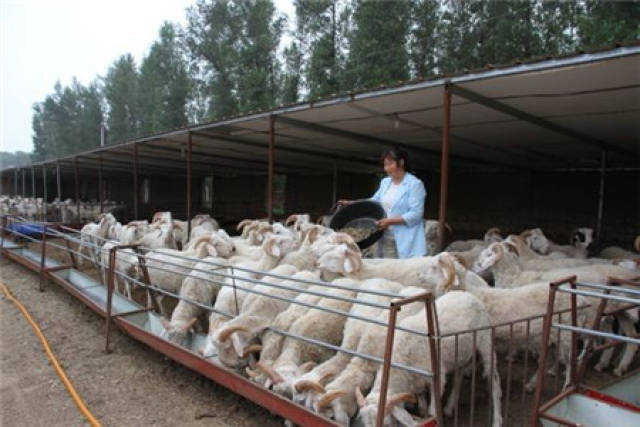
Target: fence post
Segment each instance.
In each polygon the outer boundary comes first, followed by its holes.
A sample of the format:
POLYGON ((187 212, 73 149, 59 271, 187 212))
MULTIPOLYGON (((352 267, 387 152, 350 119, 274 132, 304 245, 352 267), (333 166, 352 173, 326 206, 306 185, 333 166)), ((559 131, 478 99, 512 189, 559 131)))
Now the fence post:
POLYGON ((385 411, 391 362, 397 315, 397 313, 399 306, 394 300, 390 304, 390 309, 388 326, 385 347, 383 368, 381 386, 377 416, 376 426, 381 427, 384 425, 385 411))
POLYGON ((44 291, 45 271, 46 249, 47 224, 43 224, 43 228, 41 242, 41 256, 39 278, 39 291, 42 292, 44 291))
POLYGON ((118 248, 117 246, 110 249, 109 258, 109 272, 107 286, 107 296, 106 319, 106 332, 105 349, 105 353, 110 353, 111 351, 109 348, 110 335, 110 331, 112 316, 112 301, 114 285, 115 275, 115 267, 116 255, 118 248))
POLYGON ((433 385, 432 390, 431 397, 435 402, 436 421, 439 426, 444 426, 441 401, 441 390, 439 356, 437 349, 436 339, 439 339, 439 333, 436 329, 435 324, 437 313, 435 309, 435 300, 432 294, 429 294, 425 302, 427 319, 427 332, 428 336, 432 375, 433 375, 432 380, 433 385))

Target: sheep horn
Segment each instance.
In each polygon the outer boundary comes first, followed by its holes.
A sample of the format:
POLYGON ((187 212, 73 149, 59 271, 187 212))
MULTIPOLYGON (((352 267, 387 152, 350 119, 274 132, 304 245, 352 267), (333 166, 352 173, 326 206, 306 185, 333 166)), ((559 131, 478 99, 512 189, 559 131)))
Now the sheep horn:
POLYGON ((243 350, 242 357, 243 359, 247 357, 249 354, 253 353, 257 353, 261 352, 262 348, 262 346, 258 344, 252 344, 247 347, 243 350))
POLYGON ((247 328, 243 326, 232 326, 222 329, 218 334, 218 341, 221 342, 225 342, 230 336, 233 333, 241 331, 244 332, 248 332, 247 328))
POLYGON ((455 266, 452 259, 450 255, 446 254, 441 256, 438 261, 442 268, 444 273, 445 278, 445 282, 443 288, 446 292, 450 289, 454 282, 455 278, 455 266))
POLYGON ((289 224, 291 222, 296 222, 298 218, 298 215, 294 214, 291 214, 285 221, 285 226, 289 224))
POLYGON ((530 230, 526 230, 521 233, 520 232, 520 237, 522 237, 524 239, 532 235, 532 231, 530 230))
POLYGON ((307 361, 309 362, 306 362, 299 367, 301 371, 305 373, 308 372, 316 366, 317 366, 317 363, 312 361, 307 361))
POLYGON ((268 376, 274 384, 277 384, 283 382, 284 380, 274 369, 268 366, 262 362, 258 362, 257 364, 256 362, 256 368, 258 369, 268 376))
POLYGON ((318 410, 325 408, 332 402, 338 398, 345 397, 349 394, 343 390, 333 390, 323 395, 317 403, 318 410))
POLYGON ((250 224, 253 220, 249 219, 245 219, 241 221, 237 224, 236 230, 240 231, 239 230, 243 229, 246 225, 250 224))
POLYGON ((390 398, 385 407, 385 416, 392 410, 395 405, 402 402, 406 402, 415 403, 416 401, 415 394, 406 392, 404 393, 400 393, 395 395, 390 398))
POLYGON ((294 387, 299 394, 305 391, 311 390, 319 394, 323 394, 327 392, 326 391, 323 386, 319 383, 315 381, 309 380, 303 380, 296 383, 294 387))
POLYGON ((335 372, 328 372, 324 374, 318 379, 318 382, 322 383, 332 377, 335 376, 335 372))
POLYGON ((489 229, 488 229, 485 234, 487 235, 490 234, 500 234, 501 232, 501 230, 497 227, 493 227, 489 229))
POLYGON ((355 394, 357 403, 360 409, 361 408, 366 407, 367 403, 361 391, 359 386, 356 386, 355 389, 355 394))
POLYGON ((248 376, 248 377, 253 378, 259 375, 260 375, 257 371, 253 370, 248 366, 246 368, 245 366, 245 371, 248 376))

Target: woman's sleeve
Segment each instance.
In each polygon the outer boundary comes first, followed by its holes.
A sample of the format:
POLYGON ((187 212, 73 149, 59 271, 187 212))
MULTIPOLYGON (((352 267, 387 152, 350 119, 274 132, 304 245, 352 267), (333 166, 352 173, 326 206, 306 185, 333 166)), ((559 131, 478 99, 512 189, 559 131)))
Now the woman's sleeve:
POLYGON ((377 190, 371 198, 370 200, 372 200, 380 202, 382 197, 382 186, 383 188, 382 182, 384 181, 381 181, 377 190))
POLYGON ((410 190, 408 204, 409 204, 409 208, 408 212, 404 213, 402 217, 407 226, 413 226, 423 219, 424 211, 424 204, 426 196, 426 191, 423 182, 419 180, 412 186, 410 190))

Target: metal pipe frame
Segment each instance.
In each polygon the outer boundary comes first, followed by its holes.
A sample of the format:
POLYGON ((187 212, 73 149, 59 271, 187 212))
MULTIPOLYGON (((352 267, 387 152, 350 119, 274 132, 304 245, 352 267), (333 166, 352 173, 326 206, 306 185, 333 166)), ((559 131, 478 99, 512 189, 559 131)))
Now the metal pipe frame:
POLYGON ((59 201, 62 201, 61 180, 60 169, 60 166, 58 162, 56 162, 56 179, 57 193, 57 197, 59 201))
POLYGON ((47 180, 47 170, 45 165, 42 166, 43 184, 43 205, 44 211, 43 220, 47 220, 48 195, 47 180))
POLYGON ((14 180, 13 185, 14 183, 14 197, 17 197, 18 195, 18 168, 14 169, 14 180))
POLYGON ((192 206, 192 187, 191 189, 192 182, 192 178, 191 174, 192 170, 191 160, 192 152, 192 135, 189 131, 188 136, 186 158, 186 200, 187 233, 187 236, 190 236, 191 228, 192 206))
POLYGON ((79 223, 81 221, 80 216, 80 203, 79 186, 78 163, 78 156, 74 156, 74 174, 75 192, 76 212, 77 218, 77 222, 79 223))
POLYGON ((38 196, 36 194, 35 175, 35 171, 33 167, 31 167, 31 189, 32 196, 34 199, 38 196))
POLYGON ((601 161, 600 178, 599 187, 598 204, 598 208, 596 222, 596 238, 598 241, 602 241, 602 224, 604 208, 605 179, 606 161, 606 151, 602 149, 601 156, 601 161))
POLYGON ((133 179, 133 206, 134 220, 139 220, 138 213, 138 194, 139 190, 138 185, 138 177, 137 168, 138 158, 137 160, 138 154, 138 150, 137 145, 133 144, 133 163, 132 167, 133 179))
POLYGON ((25 179, 26 181, 25 174, 25 169, 21 169, 22 177, 22 197, 25 198, 26 196, 26 184, 25 179))
POLYGON ((273 212, 274 180, 273 173, 274 175, 274 156, 275 134, 275 116, 271 115, 269 118, 269 133, 268 156, 268 172, 267 195, 267 216, 270 223, 273 219, 273 212))
POLYGON ((448 193, 449 163, 450 127, 451 111, 451 87, 448 83, 444 88, 443 99, 443 117, 442 140, 441 158, 440 191, 439 213, 438 224, 438 246, 439 250, 443 250, 444 240, 445 225, 447 213, 448 193))
POLYGON ((103 171, 103 164, 102 153, 100 153, 99 158, 98 181, 98 187, 100 207, 100 213, 104 213, 104 194, 103 171))

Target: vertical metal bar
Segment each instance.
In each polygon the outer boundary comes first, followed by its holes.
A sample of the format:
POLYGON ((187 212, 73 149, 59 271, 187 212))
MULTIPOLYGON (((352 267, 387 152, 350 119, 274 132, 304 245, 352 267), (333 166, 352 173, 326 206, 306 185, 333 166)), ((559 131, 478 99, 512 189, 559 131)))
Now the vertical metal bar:
MULTIPOLYGON (((495 364, 495 350, 494 346, 495 338, 495 328, 491 326, 491 335, 490 354, 491 360, 490 367, 490 371, 488 379, 489 387, 489 396, 491 400, 494 392, 493 387, 493 381, 494 369, 498 368, 494 366, 495 364)), ((487 425, 492 424, 492 419, 495 417, 493 405, 491 406, 492 410, 489 413, 489 419, 487 425)))
POLYGON ((98 187, 100 206, 100 213, 104 213, 104 194, 103 171, 103 164, 102 153, 100 153, 99 155, 99 159, 98 182, 98 187))
POLYGON ((44 283, 46 275, 45 271, 46 247, 47 225, 43 223, 43 231, 41 241, 41 258, 40 262, 39 281, 39 291, 42 292, 44 291, 44 283))
MULTIPOLYGON (((578 336, 577 332, 573 331, 571 333, 571 356, 570 367, 566 367, 566 369, 570 369, 570 385, 577 386, 576 379, 577 379, 576 372, 577 363, 578 343, 578 336)), ((574 328, 578 326, 577 323, 577 295, 573 293, 571 295, 571 323, 574 328)), ((570 283, 572 289, 575 290, 576 288, 576 281, 572 280, 570 283)), ((558 347, 560 347, 560 343, 558 343, 558 347)))
POLYGON ((48 199, 47 178, 47 173, 46 166, 43 165, 42 169, 43 177, 43 210, 44 208, 43 219, 45 221, 47 221, 47 211, 48 199))
MULTIPOLYGON (((529 349, 527 348, 524 355, 524 366, 523 379, 522 383, 523 385, 521 395, 521 403, 522 411, 525 412, 525 405, 526 385, 528 382, 528 369, 529 349)), ((529 343, 530 335, 530 318, 526 322, 526 329, 525 342, 529 343)))
POLYGON ((451 106, 451 92, 450 85, 446 84, 444 88, 443 101, 443 108, 444 112, 442 134, 441 165, 440 199, 438 225, 438 249, 442 250, 444 242, 444 232, 447 213, 448 193, 449 163, 450 128, 451 106))
POLYGON ((444 426, 444 420, 442 410, 442 404, 441 399, 442 395, 441 390, 439 355, 436 350, 436 336, 439 342, 439 330, 436 326, 437 322, 437 314, 433 294, 429 294, 425 302, 427 318, 427 331, 431 364, 433 388, 432 398, 435 403, 435 413, 437 425, 444 426))
POLYGON ((71 261, 71 263, 74 269, 77 269, 78 267, 75 255, 71 248, 71 246, 69 240, 70 239, 65 238, 65 244, 67 248, 68 253, 71 261))
POLYGON ((110 249, 109 258, 109 276, 107 286, 107 296, 106 319, 106 332, 105 349, 105 353, 110 353, 109 345, 110 337, 110 331, 112 315, 112 300, 114 287, 115 273, 115 267, 116 253, 119 247, 114 247, 110 249))
POLYGON ((602 224, 604 204, 605 179, 606 159, 606 151, 602 150, 601 155, 600 183, 599 184, 599 194, 598 207, 596 229, 596 240, 601 241, 602 224))
POLYGON ((337 165, 334 161, 333 166, 332 189, 332 205, 330 206, 335 206, 337 202, 337 165))
MULTIPOLYGON (((459 334, 455 333, 454 352, 454 364, 455 368, 454 377, 454 383, 455 381, 455 376, 462 375, 459 366, 458 362, 459 344, 459 334)), ((454 395, 455 402, 454 405, 454 426, 456 427, 458 426, 459 408, 459 397, 460 393, 459 392, 454 395)))
POLYGON ((513 341, 513 323, 510 323, 509 326, 510 330, 509 331, 508 358, 509 358, 507 365, 507 382, 506 387, 505 410, 505 419, 509 419, 508 418, 510 407, 510 397, 512 377, 512 364, 514 356, 513 341))
POLYGON ((267 209, 268 211, 267 216, 270 222, 273 218, 273 211, 274 181, 273 177, 274 171, 274 155, 275 133, 275 116, 271 115, 269 125, 269 134, 268 157, 268 172, 267 195, 267 209))
MULTIPOLYGON (((583 348, 584 356, 577 370, 576 377, 576 382, 580 382, 586 370, 590 356, 591 349, 596 338, 592 336, 588 336, 583 348)), ((591 329, 594 330, 599 330, 602 317, 608 302, 608 299, 602 298, 598 306, 595 317, 592 324, 591 329)), ((610 293, 609 289, 603 290, 603 295, 606 295, 610 293)))
POLYGON ((139 190, 138 185, 137 160, 137 155, 138 153, 137 144, 134 144, 133 149, 133 167, 132 171, 133 175, 133 206, 134 220, 139 220, 138 213, 138 194, 139 190))
MULTIPOLYGON (((554 389, 555 393, 559 393, 559 385, 560 369, 559 364, 560 354, 559 352, 560 348, 561 330, 557 328, 556 333, 556 357, 554 363, 554 370, 555 374, 554 379, 554 389)), ((558 324, 562 324, 562 313, 558 313, 558 324)))
POLYGON ((26 192, 25 171, 26 173, 25 169, 21 169, 22 175, 22 196, 23 198, 26 197, 26 192))
POLYGON ((36 196, 35 175, 35 170, 32 166, 31 169, 31 182, 32 192, 32 196, 35 200, 36 196))
POLYGON ((192 191, 191 186, 192 182, 192 178, 191 174, 192 170, 192 166, 191 162, 192 156, 192 134, 190 131, 188 134, 186 161, 187 174, 186 181, 186 194, 187 202, 186 200, 187 231, 187 240, 189 236, 191 231, 192 200, 192 191))
POLYGON ((387 397, 390 368, 396 324, 397 314, 399 307, 396 303, 392 302, 390 304, 389 319, 386 338, 381 385, 376 425, 378 427, 383 427, 384 423, 386 402, 387 397))
POLYGON ((476 365, 477 341, 477 333, 475 329, 472 334, 473 338, 473 343, 472 366, 471 389, 471 393, 469 425, 475 425, 474 419, 475 405, 475 400, 476 378, 476 365))
POLYGON ((59 201, 62 201, 61 182, 60 166, 59 163, 56 163, 56 177, 57 193, 57 197, 59 201))
POLYGON ((542 395, 542 389, 544 384, 544 380, 548 350, 551 324, 555 301, 555 297, 557 286, 560 286, 556 283, 551 283, 550 285, 547 311, 544 318, 542 340, 542 351, 539 359, 539 363, 536 381, 537 379, 536 389, 534 395, 530 421, 530 427, 536 427, 538 424, 538 418, 542 395))
POLYGON ((80 221, 80 206, 79 183, 77 155, 74 158, 74 169, 75 191, 76 211, 77 219, 78 224, 80 221))

